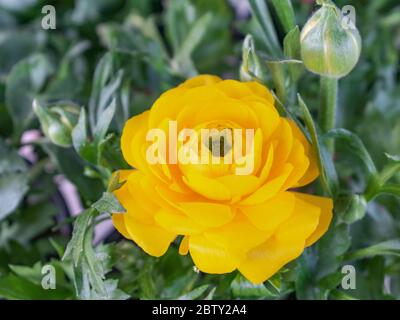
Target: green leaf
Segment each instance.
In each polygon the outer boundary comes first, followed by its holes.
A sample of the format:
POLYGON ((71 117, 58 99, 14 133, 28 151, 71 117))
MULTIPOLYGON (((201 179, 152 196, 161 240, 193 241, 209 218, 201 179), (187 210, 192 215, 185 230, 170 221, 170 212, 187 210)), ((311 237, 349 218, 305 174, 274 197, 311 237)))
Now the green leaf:
POLYGON ((38 262, 32 267, 16 265, 9 265, 9 268, 18 276, 33 283, 33 284, 40 285, 42 280, 42 276, 41 272, 42 268, 42 263, 38 262))
POLYGON ((332 196, 336 191, 338 187, 338 180, 335 168, 330 157, 328 156, 328 152, 322 148, 322 145, 318 136, 316 126, 311 115, 307 106, 303 100, 300 94, 297 94, 298 101, 303 117, 305 123, 311 139, 313 149, 317 159, 318 168, 319 168, 321 182, 324 189, 328 194, 332 196))
POLYGON ((62 172, 72 183, 76 185, 80 193, 84 198, 84 200, 95 201, 100 197, 103 187, 101 181, 89 178, 84 175, 84 163, 80 157, 72 149, 60 148, 53 144, 41 141, 40 144, 49 156, 51 160, 60 172, 62 172))
POLYGON ((122 152, 120 146, 120 138, 113 133, 108 135, 99 143, 98 150, 98 158, 97 163, 102 166, 108 169, 112 172, 116 170, 124 169, 128 169, 129 167, 122 155, 122 152))
POLYGON ((388 159, 389 159, 389 163, 385 165, 385 166, 382 170, 379 175, 379 178, 380 184, 383 184, 391 178, 400 171, 400 156, 391 155, 389 154, 385 154, 388 159))
POLYGON ((75 150, 83 159, 91 163, 96 163, 96 149, 93 143, 90 142, 88 138, 88 133, 86 116, 86 112, 85 108, 81 108, 81 110, 78 121, 76 125, 73 129, 71 134, 72 138, 72 142, 75 150))
POLYGON ((48 77, 52 72, 51 66, 47 57, 41 54, 36 54, 22 60, 14 66, 7 78, 6 85, 6 105, 13 121, 16 136, 19 136, 22 132, 29 124, 33 116, 32 102, 38 95, 41 91, 48 77))
POLYGON ((73 263, 76 268, 80 262, 84 248, 85 236, 95 213, 95 209, 87 209, 78 215, 75 221, 73 231, 72 237, 70 241, 67 246, 66 250, 62 259, 66 260, 70 259, 73 263))
POLYGON ((325 136, 328 138, 332 138, 339 139, 344 141, 351 152, 355 154, 361 161, 367 170, 368 175, 372 177, 377 176, 377 171, 374 163, 368 151, 365 147, 361 139, 355 134, 347 130, 342 128, 333 129, 328 132, 325 136))
POLYGON ((27 168, 23 159, 19 156, 15 150, 7 146, 4 141, 0 138, 0 154, 2 155, 0 158, 0 221, 6 217, 15 210, 22 199, 28 190, 28 183, 27 168))
POLYGON ((55 217, 58 212, 57 208, 51 203, 42 203, 38 204, 29 206, 31 207, 21 209, 16 216, 16 220, 9 224, 7 220, 0 224, 0 247, 5 247, 12 241, 17 241, 25 246, 30 244, 34 238, 38 237, 39 235, 48 230, 53 226, 55 217))
POLYGON ((276 93, 280 101, 284 104, 286 101, 286 94, 287 96, 286 87, 286 78, 287 66, 288 64, 292 64, 301 63, 301 62, 293 60, 282 60, 278 61, 266 61, 266 63, 271 74, 276 93))
MULTIPOLYGON (((300 44, 300 31, 298 26, 296 26, 288 32, 284 39, 284 54, 286 58, 288 58, 301 61, 300 44)), ((290 64, 288 67, 292 82, 296 83, 304 71, 304 68, 302 62, 297 64, 290 64)))
POLYGON ((102 111, 102 112, 95 126, 93 131, 94 139, 95 144, 98 145, 100 142, 105 136, 116 111, 116 103, 115 99, 113 99, 108 107, 102 111))
POLYGON ((246 280, 242 275, 238 274, 235 278, 231 283, 231 287, 232 293, 235 297, 242 298, 275 298, 279 296, 280 293, 279 288, 277 288, 269 279, 267 283, 270 284, 270 289, 263 284, 256 285, 246 280))
POLYGON ((92 129, 94 129, 99 121, 104 121, 107 119, 101 119, 103 112, 116 96, 117 91, 120 87, 122 81, 123 71, 121 70, 115 73, 113 68, 114 58, 110 52, 105 54, 97 64, 93 80, 92 90, 89 103, 89 121, 92 129))
POLYGON ((399 197, 400 197, 400 185, 396 184, 387 184, 379 188, 377 194, 388 194, 393 195, 399 197))
POLYGON ((286 33, 287 33, 294 28, 296 24, 295 19, 295 15, 291 0, 271 0, 271 2, 274 8, 282 26, 285 32, 286 33))
POLYGON ((269 50, 271 55, 276 58, 281 56, 281 50, 275 28, 272 22, 272 18, 271 17, 267 6, 265 0, 249 0, 250 7, 253 14, 256 19, 262 30, 265 41, 265 44, 269 50))
POLYGON ((117 213, 125 213, 126 211, 114 194, 110 192, 104 192, 101 198, 93 204, 92 205, 93 209, 94 208, 101 213, 106 213, 110 214, 117 213))
POLYGON ((182 43, 178 50, 175 54, 172 63, 172 67, 182 74, 186 76, 192 76, 197 73, 191 59, 192 54, 196 48, 201 42, 207 31, 211 21, 212 17, 212 13, 206 13, 196 21, 189 31, 185 39, 182 43))
POLYGON ((348 225, 344 224, 340 224, 338 225, 332 225, 328 231, 321 239, 317 244, 318 252, 318 260, 316 268, 316 278, 320 280, 321 279, 335 272, 340 266, 343 260, 344 253, 349 249, 351 243, 351 239, 349 233, 349 229, 348 225))
POLYGON ((243 42, 242 51, 242 63, 240 73, 242 81, 246 81, 253 80, 254 77, 259 79, 264 82, 267 78, 266 68, 261 63, 260 59, 257 54, 256 51, 253 37, 249 33, 245 38, 243 42))
POLYGON ((394 240, 389 240, 372 246, 348 253, 345 257, 345 260, 357 260, 374 257, 375 256, 387 256, 385 255, 394 256, 400 256, 400 239, 392 239, 394 240))
POLYGON ((40 286, 33 283, 21 277, 11 274, 0 278, 0 297, 2 298, 14 300, 57 300, 66 299, 70 298, 70 292, 58 287, 56 290, 45 290, 40 286))
POLYGON ((355 222, 361 219, 365 216, 367 205, 367 201, 363 195, 355 194, 343 194, 338 197, 337 201, 335 201, 335 211, 345 223, 350 224, 355 222))
POLYGON ((208 283, 207 285, 203 285, 195 289, 184 295, 183 295, 176 299, 178 300, 195 300, 199 298, 204 294, 209 287, 208 283))

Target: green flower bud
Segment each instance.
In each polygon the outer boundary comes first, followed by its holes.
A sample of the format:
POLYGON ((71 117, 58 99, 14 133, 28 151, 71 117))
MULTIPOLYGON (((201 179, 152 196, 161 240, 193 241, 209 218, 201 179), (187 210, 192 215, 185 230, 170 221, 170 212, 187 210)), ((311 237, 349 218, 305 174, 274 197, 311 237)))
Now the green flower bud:
POLYGON ((340 78, 350 73, 355 66, 359 58, 361 50, 361 39, 358 31, 353 23, 343 18, 338 8, 330 0, 318 0, 317 3, 323 5, 308 21, 303 28, 300 36, 301 46, 301 54, 305 67, 310 71, 325 76, 336 78, 340 78))
POLYGON ((79 114, 79 107, 74 105, 58 105, 50 108, 44 107, 39 104, 37 100, 34 100, 33 105, 33 109, 38 118, 41 125, 43 131, 46 136, 55 144, 62 147, 70 147, 72 143, 71 133, 73 128, 76 124, 78 120, 79 114))

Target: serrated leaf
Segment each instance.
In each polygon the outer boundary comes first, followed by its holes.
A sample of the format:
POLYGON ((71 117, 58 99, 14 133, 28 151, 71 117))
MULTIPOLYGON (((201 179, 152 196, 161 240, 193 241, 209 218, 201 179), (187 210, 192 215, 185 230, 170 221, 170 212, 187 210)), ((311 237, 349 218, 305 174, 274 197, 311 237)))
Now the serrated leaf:
POLYGON ((114 194, 110 192, 104 192, 101 198, 93 204, 92 205, 93 209, 94 208, 101 213, 107 213, 111 214, 116 213, 125 213, 126 211, 114 194))
POLYGON ((62 260, 66 260, 71 259, 71 260, 76 268, 81 260, 85 242, 85 236, 87 232, 94 214, 95 214, 95 209, 87 209, 78 215, 75 221, 73 231, 72 238, 68 244, 62 260))

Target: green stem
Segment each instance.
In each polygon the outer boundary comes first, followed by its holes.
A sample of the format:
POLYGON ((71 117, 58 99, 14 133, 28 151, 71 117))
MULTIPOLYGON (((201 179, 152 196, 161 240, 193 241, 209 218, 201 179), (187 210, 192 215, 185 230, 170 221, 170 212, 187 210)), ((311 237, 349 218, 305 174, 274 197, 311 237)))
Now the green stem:
MULTIPOLYGON (((324 133, 326 133, 335 127, 336 111, 338 90, 338 79, 324 76, 321 76, 320 81, 320 90, 321 98, 319 119, 319 123, 320 127, 324 133)), ((327 143, 328 150, 333 154, 334 150, 334 141, 330 139, 327 143)))

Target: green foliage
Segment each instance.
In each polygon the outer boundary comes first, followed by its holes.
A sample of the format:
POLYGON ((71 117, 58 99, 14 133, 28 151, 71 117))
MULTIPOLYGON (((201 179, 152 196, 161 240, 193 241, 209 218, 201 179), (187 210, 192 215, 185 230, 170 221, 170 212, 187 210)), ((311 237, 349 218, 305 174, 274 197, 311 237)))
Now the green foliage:
POLYGON ((336 128, 328 131, 323 123, 313 120, 321 117, 321 94, 319 77, 306 71, 302 62, 300 32, 315 8, 302 1, 249 0, 249 19, 239 19, 229 1, 193 0, 137 0, 100 1, 78 0, 57 3, 57 30, 43 30, 40 25, 42 1, 0 1, 0 298, 11 299, 377 299, 400 299, 400 158, 400 110, 399 53, 398 44, 400 20, 396 0, 371 1, 362 5, 356 1, 335 0, 336 6, 353 5, 356 9, 357 27, 362 38, 363 48, 359 62, 351 73, 338 81, 338 96, 327 97, 337 103, 336 128), (113 213, 125 214, 125 210, 112 192, 122 186, 116 170, 129 168, 120 150, 120 138, 124 123, 131 117, 147 110, 162 92, 199 73, 212 73, 225 77, 259 81, 272 89, 279 112, 295 121, 309 139, 317 159, 320 178, 309 187, 310 193, 331 196, 334 201, 334 219, 327 233, 317 243, 263 284, 253 285, 236 272, 224 275, 206 275, 194 270, 191 258, 179 255, 176 242, 161 258, 150 257, 136 246, 114 234, 101 239, 96 238, 94 228, 113 213), (56 182, 61 174, 75 185, 84 209, 77 217, 72 217, 56 182), (353 264, 357 271, 357 289, 347 291, 341 287, 342 266, 353 264), (48 291, 42 288, 42 267, 52 265, 57 275, 57 289, 48 291), (20 139, 28 129, 40 130, 41 137, 34 141, 20 139), (28 160, 23 157, 27 149, 32 153, 28 160))

